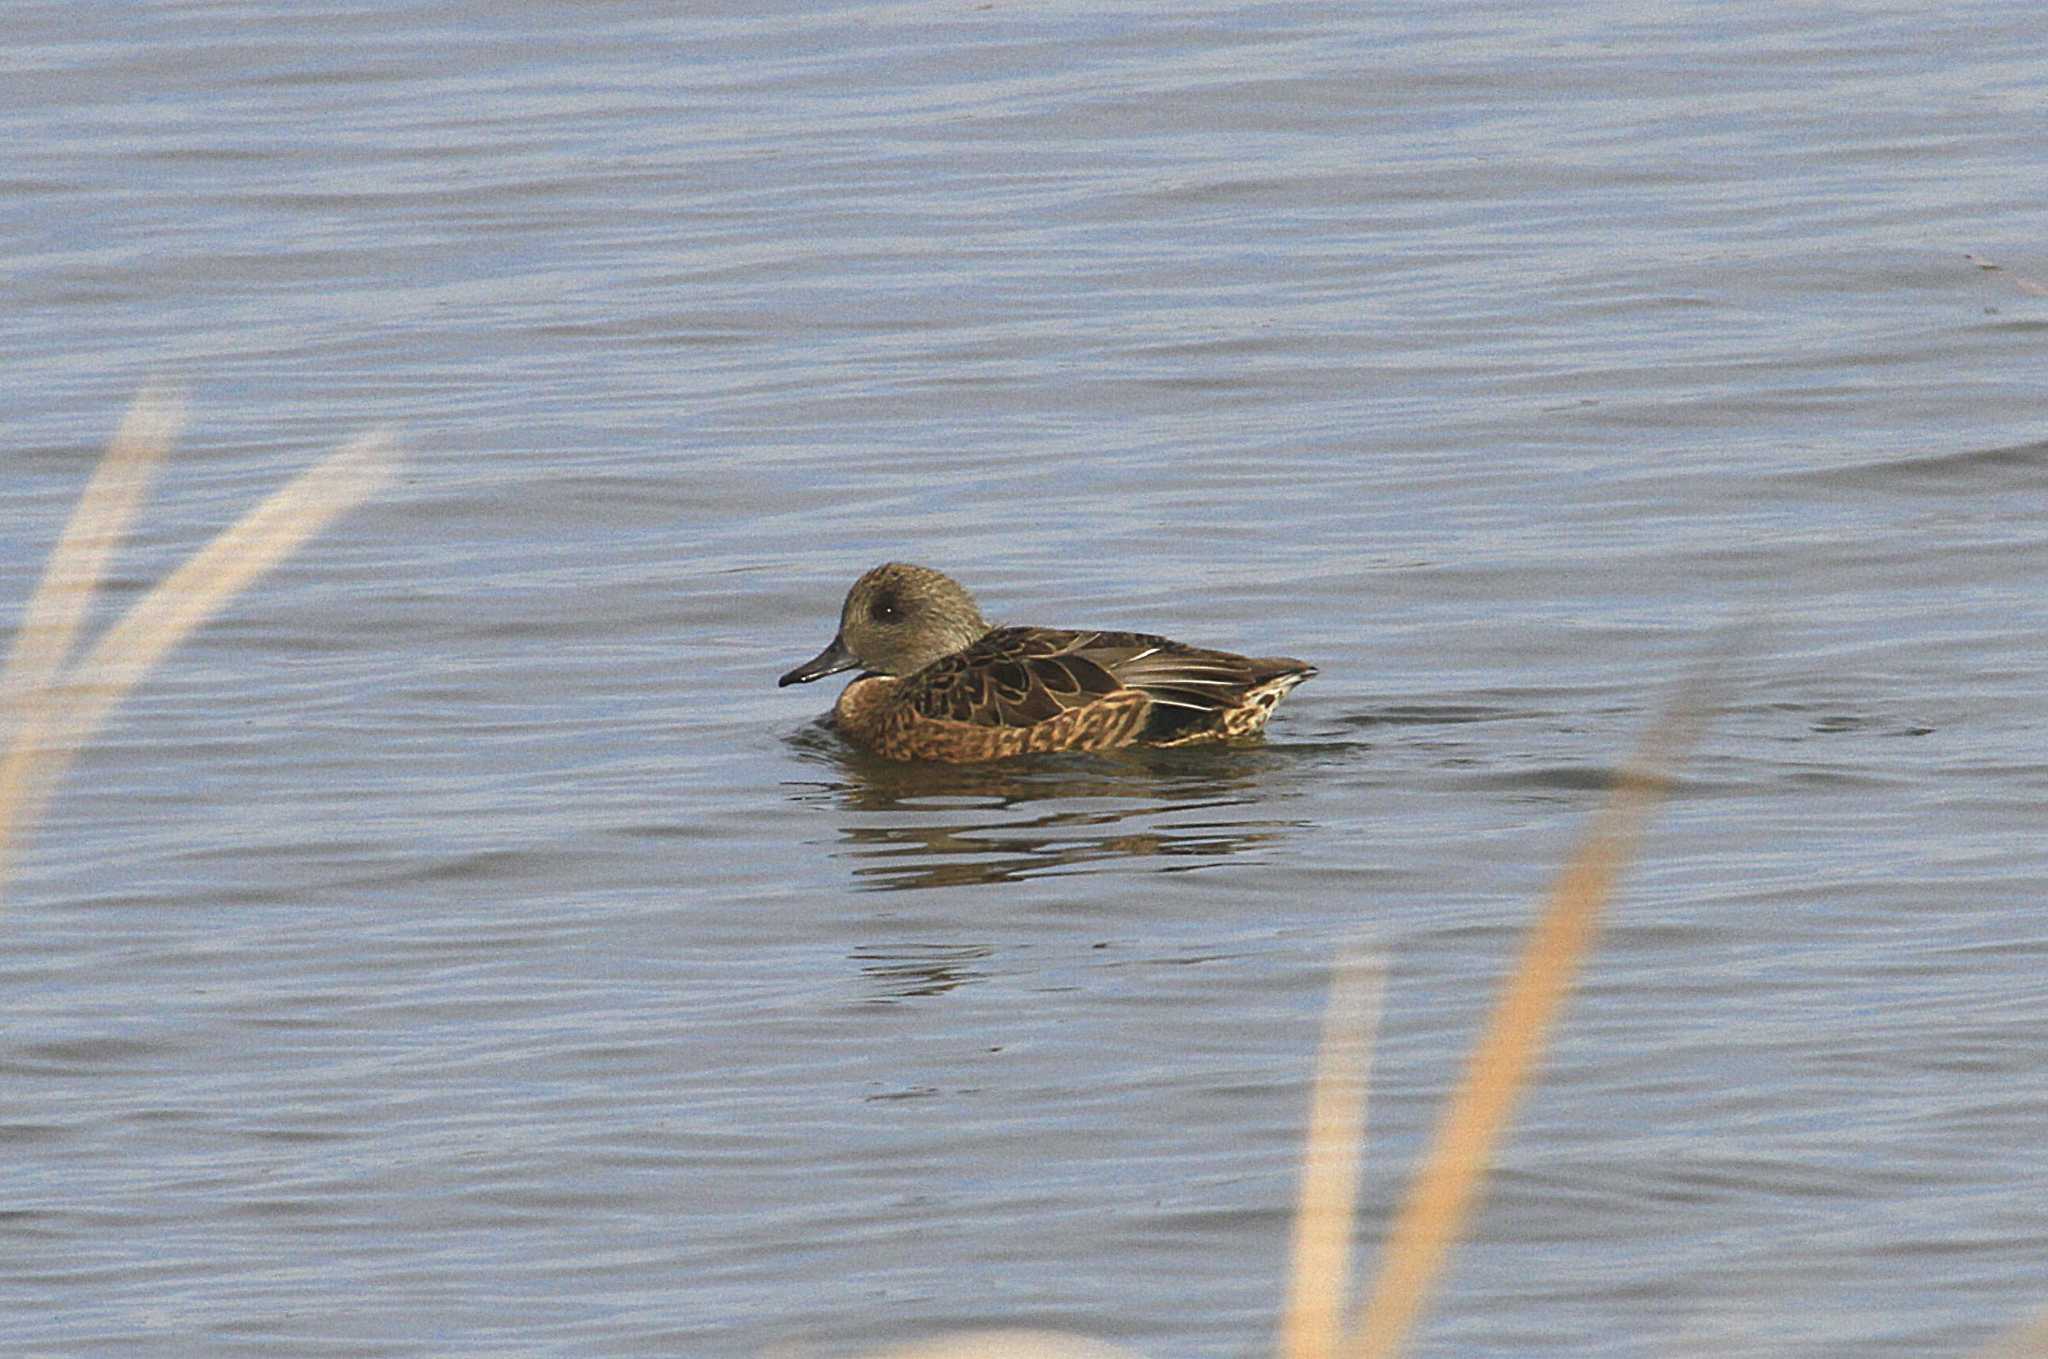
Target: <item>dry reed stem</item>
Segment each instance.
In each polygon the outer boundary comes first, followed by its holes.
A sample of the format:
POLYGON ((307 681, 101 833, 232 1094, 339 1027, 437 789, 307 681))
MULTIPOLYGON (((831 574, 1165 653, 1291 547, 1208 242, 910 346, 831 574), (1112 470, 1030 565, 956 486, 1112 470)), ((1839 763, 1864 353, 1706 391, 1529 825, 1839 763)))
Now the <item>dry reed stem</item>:
POLYGON ((185 562, 129 609, 84 657, 60 675, 59 668, 105 562, 122 536, 142 489, 134 472, 159 456, 174 426, 160 397, 145 393, 107 454, 118 470, 96 474, 53 557, 16 649, 7 673, 31 682, 11 699, 14 730, 0 769, 0 892, 4 892, 13 849, 35 823, 57 781, 117 704, 169 650, 335 518, 379 490, 391 474, 394 441, 383 431, 361 436, 272 494, 185 562))
POLYGON ((124 538, 157 464, 175 441, 184 419, 183 394, 167 389, 147 388, 137 396, 81 496, 26 607, 4 673, 0 673, 0 689, 11 701, 52 681, 71 648, 80 625, 105 574, 107 562, 124 538))
POLYGON ((48 742, 47 723, 52 711, 47 694, 67 656, 113 554, 123 540, 155 468, 174 440, 183 422, 183 395, 165 389, 147 388, 135 399, 74 509, 23 612, 0 684, 9 735, 8 747, 0 760, 0 884, 4 884, 12 832, 32 818, 42 780, 38 754, 48 742))
POLYGON ((89 741, 110 710, 167 652, 333 520, 379 490, 390 477, 393 441, 386 430, 360 436, 268 497, 159 583, 108 631, 75 668, 84 678, 65 715, 67 746, 89 741))
POLYGON ((1366 1103, 1372 1049, 1380 1013, 1384 982, 1384 967, 1352 950, 1340 958, 1332 980, 1313 1082, 1292 1239, 1288 1297, 1283 1309, 1276 1348, 1282 1359, 1333 1359, 1339 1347, 1351 1269, 1349 1255, 1364 1146, 1366 1103))
POLYGON ((1386 1359, 1399 1353, 1439 1281, 1451 1247, 1459 1237, 1478 1196, 1490 1159, 1597 929, 1598 919, 1619 872, 1631 859, 1644 824, 1668 785, 1670 770, 1696 736, 1706 713, 1699 689, 1680 698, 1645 738, 1634 759, 1624 766, 1599 813, 1555 883, 1544 911, 1532 929, 1517 969, 1507 981, 1437 1129, 1436 1137, 1382 1246, 1379 1273, 1347 1352, 1354 1359, 1386 1359))

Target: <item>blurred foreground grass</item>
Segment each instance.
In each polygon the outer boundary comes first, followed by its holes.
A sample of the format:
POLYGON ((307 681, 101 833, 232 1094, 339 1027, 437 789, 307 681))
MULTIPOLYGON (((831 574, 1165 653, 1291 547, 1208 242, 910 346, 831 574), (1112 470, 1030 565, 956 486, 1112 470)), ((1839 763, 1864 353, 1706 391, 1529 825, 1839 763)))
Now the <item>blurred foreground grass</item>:
POLYGON ((342 514, 386 485, 396 458, 390 434, 376 430, 351 442, 274 492, 151 589, 74 661, 79 632, 157 468, 182 429, 184 402, 177 393, 151 388, 138 396, 82 494, 24 610, 0 683, 0 711, 6 718, 6 753, 0 757, 0 902, 4 902, 12 863, 67 768, 120 702, 170 650, 342 514))

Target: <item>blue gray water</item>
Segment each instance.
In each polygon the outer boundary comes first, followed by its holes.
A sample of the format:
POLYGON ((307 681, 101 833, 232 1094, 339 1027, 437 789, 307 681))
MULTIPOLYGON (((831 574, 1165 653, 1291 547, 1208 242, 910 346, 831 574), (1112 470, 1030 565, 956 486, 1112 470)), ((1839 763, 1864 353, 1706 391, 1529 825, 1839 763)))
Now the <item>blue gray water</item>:
POLYGON ((0 21, 0 160, 7 277, 0 317, 0 608, 17 611, 121 409, 147 379, 187 383, 195 416, 110 590, 108 618, 242 509, 357 429, 391 421, 410 450, 404 476, 173 656, 79 763, 11 885, 0 939, 0 1349, 61 1356, 841 1355, 972 1324, 1052 1325, 1166 1356, 1264 1353, 1280 1295, 1294 1159, 1329 961, 1360 936, 1390 960, 1362 1240, 1375 1241, 1533 907, 1622 757, 1681 678, 1719 655, 1726 705, 1647 843, 1418 1352, 1427 1355, 1958 1355, 2048 1301, 2048 745, 2041 719, 2048 606, 2048 30, 2026 6, 1299 5, 302 5, 10 3, 0 21), (815 724, 834 686, 777 690, 774 677, 825 642, 850 579, 891 556, 946 568, 1005 621, 1137 628, 1318 663, 1260 747, 939 771, 877 764, 815 724))

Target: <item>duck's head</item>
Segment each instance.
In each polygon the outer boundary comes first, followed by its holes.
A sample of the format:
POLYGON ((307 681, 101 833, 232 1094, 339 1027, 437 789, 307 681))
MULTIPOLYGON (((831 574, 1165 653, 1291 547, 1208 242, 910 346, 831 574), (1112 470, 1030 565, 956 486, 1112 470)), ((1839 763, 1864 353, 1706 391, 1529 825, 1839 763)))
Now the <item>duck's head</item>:
POLYGON ((779 686, 807 682, 856 667, 887 676, 904 677, 975 642, 990 630, 969 592, 950 577, 929 568, 900 563, 887 563, 869 570, 856 581, 845 599, 838 634, 817 657, 781 676, 779 686))

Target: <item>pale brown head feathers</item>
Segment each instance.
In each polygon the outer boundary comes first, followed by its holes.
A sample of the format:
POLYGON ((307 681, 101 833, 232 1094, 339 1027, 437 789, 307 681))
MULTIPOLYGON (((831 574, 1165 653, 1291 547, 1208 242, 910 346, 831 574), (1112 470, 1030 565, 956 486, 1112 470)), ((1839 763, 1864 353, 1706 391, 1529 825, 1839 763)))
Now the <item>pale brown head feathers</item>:
POLYGON ((905 677, 976 642, 991 629, 968 592, 952 578, 930 568, 894 562, 872 568, 854 583, 844 602, 839 633, 819 656, 782 676, 781 685, 805 682, 857 667, 887 676, 905 677))

